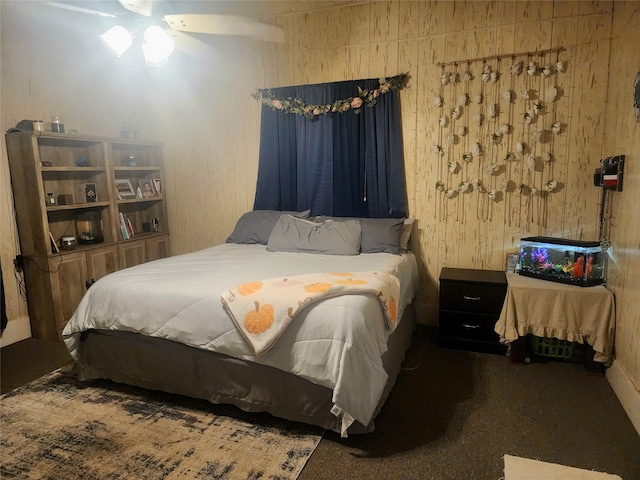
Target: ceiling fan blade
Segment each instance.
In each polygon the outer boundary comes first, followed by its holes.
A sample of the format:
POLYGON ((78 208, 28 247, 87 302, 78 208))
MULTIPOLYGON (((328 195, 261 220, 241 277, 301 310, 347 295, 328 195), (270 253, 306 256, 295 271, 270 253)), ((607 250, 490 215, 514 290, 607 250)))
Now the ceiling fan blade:
POLYGON ((169 28, 165 30, 169 36, 173 39, 176 45, 176 49, 191 56, 197 57, 198 56, 202 56, 212 51, 211 47, 207 43, 188 34, 180 31, 169 28))
POLYGON ((281 28, 267 24, 245 17, 230 15, 204 14, 173 14, 162 17, 172 29, 193 33, 200 33, 220 35, 239 35, 256 37, 266 41, 279 42, 284 42, 284 32, 281 28))
POLYGON ((133 12, 146 16, 151 16, 153 8, 152 5, 152 0, 118 0, 121 5, 126 9, 133 12))
POLYGON ((106 17, 113 18, 117 15, 109 13, 91 9, 78 6, 73 4, 57 2, 43 2, 44 5, 50 6, 56 8, 68 10, 83 13, 91 14, 106 17))

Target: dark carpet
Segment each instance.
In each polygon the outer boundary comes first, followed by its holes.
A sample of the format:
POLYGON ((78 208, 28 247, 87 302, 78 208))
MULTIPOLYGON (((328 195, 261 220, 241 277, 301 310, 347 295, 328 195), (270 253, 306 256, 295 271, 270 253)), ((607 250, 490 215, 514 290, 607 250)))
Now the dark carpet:
MULTIPOLYGON (((497 480, 503 476, 505 454, 619 475, 625 480, 640 480, 640 438, 604 376, 584 372, 582 364, 534 357, 529 365, 513 364, 504 356, 438 348, 434 328, 421 326, 416 333, 398 380, 376 422, 376 432, 342 439, 337 434, 327 432, 299 476, 299 480, 350 479, 497 480)), ((41 375, 42 364, 48 364, 48 372, 68 361, 62 345, 41 347, 45 342, 30 339, 2 349, 2 392, 15 387, 17 378, 24 382, 41 375)))

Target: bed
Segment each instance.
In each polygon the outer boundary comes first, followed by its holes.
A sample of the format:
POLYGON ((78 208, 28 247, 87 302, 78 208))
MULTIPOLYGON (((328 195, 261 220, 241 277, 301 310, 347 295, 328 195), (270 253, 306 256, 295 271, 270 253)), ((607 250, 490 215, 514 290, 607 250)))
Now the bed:
MULTIPOLYGON (((277 212, 263 226, 265 231, 255 237, 255 222, 251 223, 249 235, 239 236, 242 218, 225 244, 124 269, 102 278, 90 287, 63 332, 64 343, 77 363, 80 380, 103 379, 205 399, 213 403, 230 403, 246 411, 267 412, 282 418, 303 422, 338 432, 342 435, 369 432, 374 429, 374 420, 394 384, 414 329, 415 321, 413 301, 418 281, 417 263, 413 254, 403 248, 388 254, 390 243, 395 250, 395 240, 381 239, 378 229, 364 228, 374 220, 362 220, 362 229, 351 233, 358 237, 356 254, 335 254, 335 242, 325 251, 327 237, 335 238, 335 230, 317 242, 306 235, 302 249, 297 238, 292 248, 286 233, 279 244, 274 234, 280 221, 298 222, 295 216, 277 212), (293 280, 311 275, 374 275, 381 271, 399 280, 394 328, 385 319, 385 310, 376 295, 354 292, 326 296, 303 306, 266 350, 257 354, 240 330, 232 314, 226 309, 222 297, 237 287, 263 279, 293 280)), ((401 247, 401 230, 407 231, 406 223, 389 221, 401 247)), ((329 220, 318 222, 333 228, 349 223, 329 220)), ((316 231, 315 223, 304 219, 303 227, 316 231)))

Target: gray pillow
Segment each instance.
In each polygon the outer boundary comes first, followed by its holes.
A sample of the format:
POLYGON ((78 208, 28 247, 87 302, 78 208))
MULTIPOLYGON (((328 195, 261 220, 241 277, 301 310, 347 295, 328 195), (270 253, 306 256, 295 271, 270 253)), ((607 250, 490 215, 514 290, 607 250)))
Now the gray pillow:
MULTIPOLYGON (((403 217, 399 219, 391 218, 356 218, 360 223, 362 232, 361 245, 361 253, 384 253, 399 254, 402 252, 401 243, 401 237, 404 221, 403 217)), ((318 217, 319 222, 330 219, 337 221, 351 220, 354 218, 342 217, 318 217)))
POLYGON ((337 222, 332 220, 319 223, 283 214, 278 220, 270 236, 267 246, 267 251, 276 251, 340 255, 358 255, 360 251, 361 228, 359 222, 355 220, 337 222))
POLYGON ((310 210, 300 212, 268 210, 256 210, 245 213, 241 216, 237 222, 233 232, 226 240, 226 243, 249 244, 261 244, 266 245, 272 230, 280 216, 289 214, 302 218, 308 218, 310 214, 310 210))

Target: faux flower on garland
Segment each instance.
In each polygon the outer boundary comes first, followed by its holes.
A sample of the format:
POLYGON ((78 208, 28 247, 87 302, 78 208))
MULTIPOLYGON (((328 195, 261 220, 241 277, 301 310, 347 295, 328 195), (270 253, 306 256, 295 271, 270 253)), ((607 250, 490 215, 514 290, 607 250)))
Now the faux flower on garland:
POLYGON ((350 110, 357 114, 360 113, 362 107, 374 107, 379 96, 389 93, 390 91, 401 90, 407 86, 409 78, 407 72, 390 78, 379 78, 379 87, 370 90, 357 87, 357 95, 343 99, 339 99, 327 104, 310 104, 299 98, 276 98, 271 89, 257 89, 251 96, 256 100, 270 107, 274 110, 279 110, 287 114, 291 113, 303 116, 310 120, 317 116, 332 113, 342 113, 350 110))

